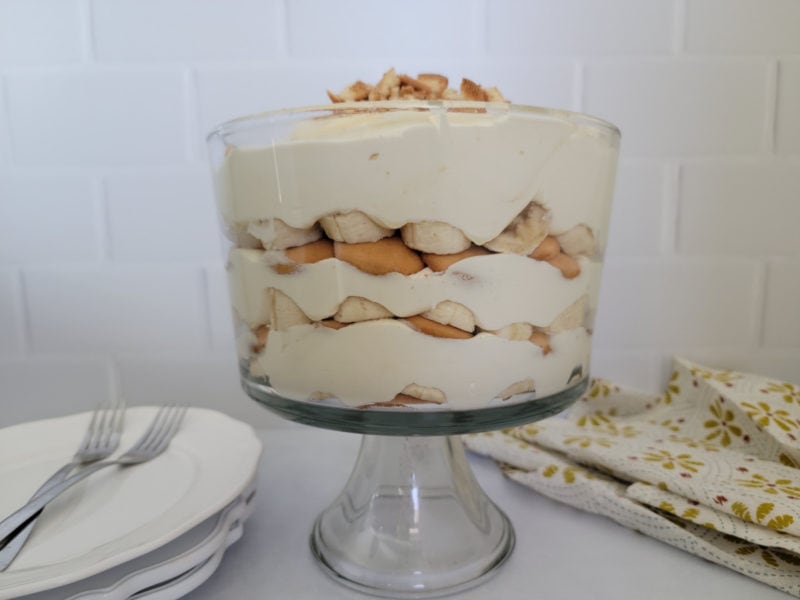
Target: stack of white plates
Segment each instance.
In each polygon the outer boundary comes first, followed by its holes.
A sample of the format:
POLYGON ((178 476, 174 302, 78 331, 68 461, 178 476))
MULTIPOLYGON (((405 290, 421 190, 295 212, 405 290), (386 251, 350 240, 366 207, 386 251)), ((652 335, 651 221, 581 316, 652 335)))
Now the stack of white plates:
MULTIPOLYGON (((165 453, 153 461, 133 467, 105 469, 83 481, 48 506, 19 556, 0 576, 0 599, 51 600, 145 600, 165 600, 183 597, 207 579, 218 566, 227 547, 242 536, 242 527, 252 508, 255 491, 254 480, 262 445, 249 426, 211 410, 190 409, 182 426, 165 453)), ((54 470, 69 460, 83 436, 90 415, 83 414, 0 429, 0 518, 20 506, 54 470)), ((120 449, 124 451, 144 432, 156 411, 154 407, 128 408, 120 449)))

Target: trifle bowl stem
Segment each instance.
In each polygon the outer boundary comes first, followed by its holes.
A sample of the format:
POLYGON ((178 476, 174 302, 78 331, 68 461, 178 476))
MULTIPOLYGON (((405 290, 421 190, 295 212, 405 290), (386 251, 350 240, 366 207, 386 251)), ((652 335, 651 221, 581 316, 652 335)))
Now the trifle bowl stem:
POLYGON ((453 593, 474 586, 493 574, 508 557, 514 546, 514 532, 508 518, 482 491, 471 470, 458 436, 381 436, 365 435, 351 475, 342 492, 315 522, 311 536, 312 552, 327 574, 342 584, 374 595, 401 598, 429 598, 453 593))

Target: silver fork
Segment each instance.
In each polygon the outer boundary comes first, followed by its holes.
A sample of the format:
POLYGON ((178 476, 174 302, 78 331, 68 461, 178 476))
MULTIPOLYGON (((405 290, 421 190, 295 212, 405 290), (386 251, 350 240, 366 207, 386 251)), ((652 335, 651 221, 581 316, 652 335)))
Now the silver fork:
MULTIPOLYGON (((109 406, 102 404, 97 407, 93 413, 91 420, 81 443, 71 461, 60 468, 38 488, 30 499, 34 499, 54 485, 66 479, 70 472, 77 467, 104 459, 115 452, 119 444, 125 408, 124 401, 118 401, 109 406)), ((21 550, 31 533, 38 517, 38 512, 4 546, 0 543, 0 572, 4 571, 11 563, 21 550)))
POLYGON ((0 544, 4 543, 7 537, 13 533, 50 502, 71 487, 101 469, 112 466, 130 466, 147 462, 163 453, 176 433, 189 407, 169 405, 160 408, 146 431, 134 445, 117 459, 93 464, 86 467, 77 473, 54 485, 29 501, 22 507, 0 522, 0 544))

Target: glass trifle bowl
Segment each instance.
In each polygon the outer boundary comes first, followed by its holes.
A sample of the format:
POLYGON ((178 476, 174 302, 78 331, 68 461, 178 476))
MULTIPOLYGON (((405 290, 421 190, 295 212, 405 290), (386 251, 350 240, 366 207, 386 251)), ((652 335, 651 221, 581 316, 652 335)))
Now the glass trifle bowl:
POLYGON ((551 416, 576 400, 587 387, 592 334, 619 146, 619 132, 613 125, 587 115, 504 103, 453 101, 352 102, 280 111, 229 121, 208 137, 220 218, 230 243, 227 270, 242 384, 251 397, 286 418, 317 426, 364 434, 360 455, 342 494, 317 519, 311 535, 311 549, 327 573, 347 585, 379 595, 419 597, 451 593, 481 581, 502 563, 514 547, 513 529, 504 514, 487 498, 473 478, 457 434, 507 427, 551 416))

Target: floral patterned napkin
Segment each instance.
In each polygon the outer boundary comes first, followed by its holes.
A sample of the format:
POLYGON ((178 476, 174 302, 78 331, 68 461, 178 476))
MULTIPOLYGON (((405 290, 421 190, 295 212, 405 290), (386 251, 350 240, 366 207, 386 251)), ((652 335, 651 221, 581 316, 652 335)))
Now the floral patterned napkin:
POLYGON ((465 436, 465 443, 472 451, 494 457, 508 477, 568 505, 612 518, 619 523, 800 597, 800 387, 743 373, 710 369, 678 358, 664 395, 647 395, 626 390, 602 380, 595 380, 587 393, 565 417, 556 417, 513 429, 465 436))

